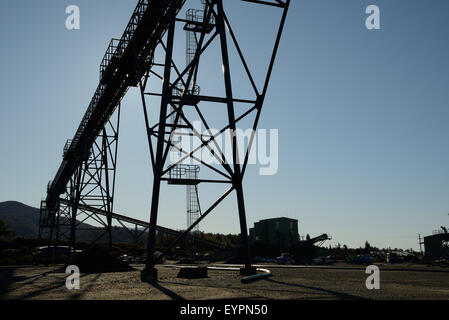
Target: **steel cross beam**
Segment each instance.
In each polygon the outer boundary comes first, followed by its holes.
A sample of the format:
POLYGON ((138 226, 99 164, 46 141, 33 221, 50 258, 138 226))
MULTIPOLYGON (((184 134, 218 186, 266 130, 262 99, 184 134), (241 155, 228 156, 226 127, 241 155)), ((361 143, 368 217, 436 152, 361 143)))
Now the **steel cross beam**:
MULTIPOLYGON (((139 235, 143 235, 150 227, 149 223, 141 220, 137 219, 118 213, 114 212, 110 212, 105 210, 93 207, 83 204, 78 204, 79 208, 88 212, 90 212, 99 216, 109 217, 119 222, 125 230, 128 229, 123 223, 127 223, 135 226, 144 228, 139 235)), ((218 243, 213 241, 207 240, 197 236, 187 235, 186 237, 191 240, 194 240, 209 246, 222 249, 227 249, 226 245, 218 243)), ((169 228, 160 226, 156 226, 156 231, 167 234, 177 236, 179 236, 183 233, 169 228)), ((60 199, 60 203, 68 206, 72 204, 71 200, 65 199, 60 199)))

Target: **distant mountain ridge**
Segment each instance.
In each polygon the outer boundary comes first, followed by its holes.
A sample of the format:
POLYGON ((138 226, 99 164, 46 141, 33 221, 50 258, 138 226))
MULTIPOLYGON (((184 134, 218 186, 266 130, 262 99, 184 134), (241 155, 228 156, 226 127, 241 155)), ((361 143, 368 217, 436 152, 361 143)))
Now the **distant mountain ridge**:
POLYGON ((4 221, 8 226, 9 229, 15 232, 16 236, 28 238, 34 238, 38 236, 39 222, 40 210, 36 208, 29 206, 19 202, 13 201, 8 201, 6 202, 0 202, 0 219, 4 221))
MULTIPOLYGON (((6 223, 9 229, 14 231, 17 237, 30 238, 38 238, 39 227, 40 209, 32 207, 16 201, 7 201, 5 202, 0 202, 0 219, 6 223)), ((95 230, 83 230, 77 231, 77 240, 90 242, 98 238, 104 233, 104 229, 96 229, 92 226, 84 223, 81 225, 82 229, 91 228, 95 230)), ((120 227, 113 227, 113 242, 133 242, 132 238, 126 230, 120 227)), ((107 241, 107 235, 104 235, 99 241, 107 241)))

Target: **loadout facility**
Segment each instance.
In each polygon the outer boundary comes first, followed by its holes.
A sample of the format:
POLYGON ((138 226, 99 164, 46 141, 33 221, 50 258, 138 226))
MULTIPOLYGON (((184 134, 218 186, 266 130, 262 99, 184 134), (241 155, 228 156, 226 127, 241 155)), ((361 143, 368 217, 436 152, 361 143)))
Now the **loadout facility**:
POLYGON ((259 221, 255 223, 254 228, 250 228, 250 238, 252 242, 259 241, 266 245, 274 246, 278 246, 282 249, 286 249, 294 246, 299 242, 298 225, 298 220, 282 217, 280 218, 268 219, 259 221))

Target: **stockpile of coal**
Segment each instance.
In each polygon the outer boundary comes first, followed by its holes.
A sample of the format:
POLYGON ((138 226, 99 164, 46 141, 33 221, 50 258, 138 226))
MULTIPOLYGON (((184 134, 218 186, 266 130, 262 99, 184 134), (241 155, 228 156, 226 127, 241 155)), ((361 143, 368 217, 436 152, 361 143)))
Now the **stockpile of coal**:
POLYGON ((125 262, 113 256, 104 249, 100 248, 92 248, 86 252, 73 258, 70 264, 78 267, 81 273, 103 273, 120 272, 124 272, 133 271, 134 269, 125 262))

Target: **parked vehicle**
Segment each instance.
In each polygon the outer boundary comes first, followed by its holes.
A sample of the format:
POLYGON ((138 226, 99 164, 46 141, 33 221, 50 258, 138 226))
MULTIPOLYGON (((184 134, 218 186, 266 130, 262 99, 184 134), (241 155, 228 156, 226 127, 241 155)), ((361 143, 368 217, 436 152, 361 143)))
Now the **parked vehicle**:
POLYGON ((374 258, 369 254, 365 254, 362 258, 363 263, 366 264, 372 264, 374 262, 374 258))
MULTIPOLYGON (((55 255, 53 254, 60 255, 68 255, 72 252, 70 252, 70 247, 68 246, 41 246, 43 247, 39 247, 34 251, 33 255, 55 255)), ((76 253, 78 254, 84 252, 81 250, 73 250, 72 253, 76 253)))
POLYGON ((324 263, 324 257, 318 257, 313 259, 313 263, 317 265, 323 265, 324 263))
POLYGON ((330 256, 326 256, 328 257, 318 257, 314 259, 313 258, 313 263, 317 265, 330 265, 334 263, 335 263, 335 259, 334 259, 330 256))
POLYGON ((131 263, 136 262, 136 258, 128 255, 123 255, 122 257, 121 255, 121 260, 127 263, 131 263))
POLYGON ((336 261, 336 259, 335 258, 331 256, 327 256, 325 259, 325 264, 327 265, 331 265, 335 263, 336 261))
MULTIPOLYGON (((160 258, 163 253, 159 251, 155 251, 154 254, 154 258, 157 263, 165 263, 166 259, 165 255, 161 260, 160 258)), ((147 254, 145 252, 145 254, 137 259, 137 262, 140 263, 146 263, 147 258, 147 254)))
POLYGON ((281 265, 290 264, 292 264, 294 260, 294 258, 291 254, 287 253, 282 253, 281 256, 280 256, 276 258, 276 262, 281 265))
POLYGON ((392 252, 388 252, 386 256, 387 258, 387 262, 390 263, 396 263, 400 262, 399 258, 397 254, 398 253, 392 252))
POLYGON ((262 258, 262 262, 267 263, 275 263, 277 262, 276 259, 268 258, 262 258))
POLYGON ((257 263, 275 263, 277 262, 276 259, 275 259, 264 257, 256 256, 258 257, 253 258, 253 261, 257 263))
POLYGON ((348 260, 348 263, 353 264, 361 265, 362 264, 371 264, 374 262, 374 258, 369 254, 365 254, 363 255, 357 255, 349 256, 347 260, 348 260))

